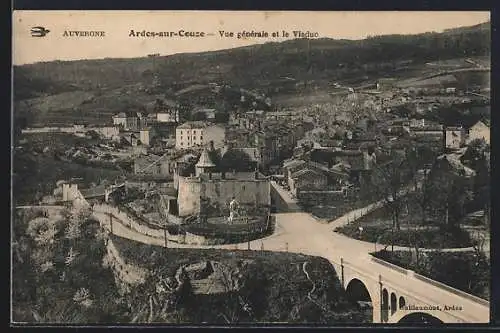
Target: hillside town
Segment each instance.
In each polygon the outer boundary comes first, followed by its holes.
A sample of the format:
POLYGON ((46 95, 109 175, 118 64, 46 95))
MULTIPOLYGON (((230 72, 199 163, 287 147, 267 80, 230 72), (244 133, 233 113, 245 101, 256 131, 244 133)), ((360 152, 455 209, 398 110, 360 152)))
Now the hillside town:
MULTIPOLYGON (((379 160, 394 152, 403 155, 412 149, 420 152, 419 165, 429 167, 437 165, 436 161, 447 160, 452 168, 468 170, 468 177, 475 172, 465 165, 462 158, 470 144, 481 140, 490 145, 490 131, 488 118, 466 121, 458 117, 455 123, 430 120, 426 113, 443 106, 441 99, 446 98, 446 103, 470 104, 474 100, 487 109, 486 96, 474 96, 448 83, 444 88, 401 88, 382 85, 387 79, 377 82, 374 90, 359 92, 348 92, 337 98, 338 104, 331 104, 335 114, 342 112, 359 113, 360 120, 350 119, 345 120, 329 117, 329 110, 322 106, 305 109, 267 112, 253 109, 243 112, 230 112, 226 122, 216 122, 213 109, 202 108, 203 120, 179 122, 179 109, 172 106, 147 114, 129 111, 118 113, 101 126, 86 126, 78 124, 64 128, 27 128, 22 133, 50 132, 62 132, 89 139, 92 143, 72 147, 60 154, 63 159, 88 163, 115 164, 119 162, 134 175, 135 180, 148 179, 172 186, 163 188, 176 193, 175 209, 181 218, 201 214, 200 208, 184 209, 182 204, 193 200, 181 191, 184 185, 181 180, 208 176, 211 181, 247 178, 246 174, 253 173, 264 182, 271 182, 288 192, 291 197, 311 210, 316 205, 323 207, 326 201, 331 206, 364 191, 363 186, 370 186, 370 175, 379 160)), ((231 188, 219 202, 223 207, 234 196, 244 203, 253 192, 253 188, 242 185, 231 188)), ((59 202, 61 197, 45 196, 43 203, 59 202)), ((271 209, 270 192, 260 199, 271 209)), ((117 179, 107 179, 113 183, 117 179)))

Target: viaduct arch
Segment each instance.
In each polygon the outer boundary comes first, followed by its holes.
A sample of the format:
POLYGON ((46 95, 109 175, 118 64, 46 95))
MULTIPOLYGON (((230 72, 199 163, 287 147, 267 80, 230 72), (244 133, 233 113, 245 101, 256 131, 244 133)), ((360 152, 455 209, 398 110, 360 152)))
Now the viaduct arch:
MULTIPOLYGON (((367 302, 371 302, 372 306, 373 323, 410 323, 436 325, 442 323, 463 323, 470 322, 469 316, 476 316, 465 308, 461 310, 450 310, 445 308, 445 304, 433 304, 432 297, 426 297, 425 295, 414 293, 410 287, 414 278, 413 275, 405 270, 397 280, 389 279, 382 276, 375 277, 368 272, 341 259, 339 263, 331 261, 340 279, 349 299, 354 302, 360 301, 367 302)), ((452 303, 447 306, 453 306, 452 303)))

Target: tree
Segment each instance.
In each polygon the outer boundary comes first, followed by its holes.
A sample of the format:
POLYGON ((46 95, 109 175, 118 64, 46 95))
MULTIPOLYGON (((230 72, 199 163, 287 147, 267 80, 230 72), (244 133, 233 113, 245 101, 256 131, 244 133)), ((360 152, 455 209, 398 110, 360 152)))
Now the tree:
POLYGON ((156 112, 164 111, 165 109, 165 104, 163 100, 159 98, 158 97, 155 101, 153 108, 153 111, 156 112))
POLYGON ((472 199, 472 192, 470 186, 470 180, 460 175, 457 175, 452 172, 448 172, 439 170, 434 170, 430 173, 429 186, 429 190, 432 195, 432 199, 428 204, 433 215, 443 222, 443 226, 448 227, 458 226, 457 225, 464 215, 464 205, 472 199))
POLYGON ((461 156, 461 161, 466 165, 470 167, 475 170, 484 158, 485 154, 489 152, 490 148, 486 141, 483 139, 475 139, 470 142, 466 151, 462 157, 461 156))
POLYGON ((192 115, 192 121, 203 121, 207 120, 207 117, 205 113, 203 112, 197 112, 193 114, 192 115))
POLYGON ((371 179, 372 189, 377 199, 382 199, 391 216, 392 221, 391 236, 391 240, 392 250, 394 247, 394 232, 400 230, 400 216, 403 208, 407 205, 406 198, 408 185, 415 177, 416 173, 415 158, 412 154, 408 152, 403 156, 394 152, 390 152, 389 161, 382 164, 378 164, 374 169, 371 179))
POLYGON ((399 218, 401 211, 405 204, 404 199, 406 195, 406 190, 408 183, 414 179, 415 173, 415 169, 411 164, 409 155, 404 156, 391 152, 389 161, 382 164, 377 164, 374 169, 371 179, 372 190, 374 193, 377 199, 382 199, 391 213, 393 220, 393 226, 398 230, 400 229, 399 218))
POLYGON ((227 123, 229 120, 229 113, 227 112, 220 111, 215 113, 215 122, 218 123, 227 123))

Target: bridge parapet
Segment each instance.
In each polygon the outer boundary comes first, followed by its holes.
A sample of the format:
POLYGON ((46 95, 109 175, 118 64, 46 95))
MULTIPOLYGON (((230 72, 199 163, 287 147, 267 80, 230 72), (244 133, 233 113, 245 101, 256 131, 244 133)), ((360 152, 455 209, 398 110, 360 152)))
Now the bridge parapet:
POLYGON ((337 272, 344 288, 349 292, 351 283, 364 285, 372 302, 373 310, 373 322, 397 323, 408 315, 416 314, 426 316, 445 323, 484 323, 489 322, 489 302, 473 295, 469 294, 423 276, 414 272, 373 257, 372 262, 390 269, 386 273, 372 266, 376 272, 381 272, 382 274, 371 272, 364 267, 348 262, 341 258, 339 262, 331 261, 337 272))

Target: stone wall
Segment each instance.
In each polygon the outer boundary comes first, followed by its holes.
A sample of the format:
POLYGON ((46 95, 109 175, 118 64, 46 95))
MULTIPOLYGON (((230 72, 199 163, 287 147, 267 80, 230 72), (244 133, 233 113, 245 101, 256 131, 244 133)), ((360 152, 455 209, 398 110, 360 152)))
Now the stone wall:
MULTIPOLYGON (((97 204, 93 206, 93 211, 96 213, 111 214, 113 218, 119 220, 121 224, 137 232, 154 238, 163 239, 165 238, 165 231, 162 229, 155 229, 142 224, 138 223, 135 218, 115 207, 110 206, 105 204, 97 204)), ((168 240, 177 242, 181 239, 176 235, 170 235, 167 230, 167 238, 168 240)), ((104 224, 109 230, 109 221, 101 221, 102 219, 98 220, 105 223, 104 224)))
POLYGON ((225 180, 207 180, 201 181, 197 178, 193 178, 179 177, 179 190, 178 194, 179 216, 185 216, 198 214, 200 210, 201 197, 209 199, 211 203, 217 203, 217 206, 226 207, 234 196, 241 205, 253 205, 269 207, 271 205, 270 192, 270 182, 267 180, 254 180, 256 179, 242 180, 227 179, 225 180))
POLYGON ((186 216, 196 214, 200 211, 200 201, 201 189, 200 182, 196 179, 192 179, 184 177, 178 176, 178 200, 179 216, 186 216))
POLYGON ((67 183, 62 185, 62 198, 63 202, 72 201, 73 205, 79 207, 89 207, 90 205, 89 203, 82 194, 78 188, 79 187, 75 184, 67 184, 67 183))
POLYGON ((186 244, 198 245, 202 245, 206 244, 207 241, 205 237, 201 236, 200 236, 186 232, 186 233, 184 237, 183 242, 186 244))
POLYGON ((335 203, 342 203, 348 200, 342 191, 302 191, 298 190, 297 197, 301 203, 308 205, 335 205, 335 203))
POLYGON ((116 280, 124 291, 129 291, 131 286, 133 286, 144 283, 146 278, 149 273, 147 269, 134 265, 127 263, 121 256, 111 239, 108 239, 106 244, 107 252, 104 258, 104 264, 112 269, 116 280))

